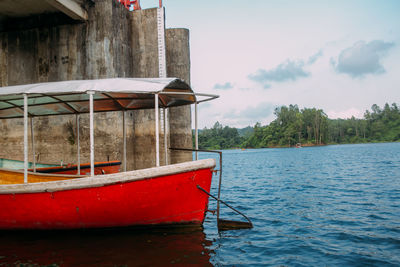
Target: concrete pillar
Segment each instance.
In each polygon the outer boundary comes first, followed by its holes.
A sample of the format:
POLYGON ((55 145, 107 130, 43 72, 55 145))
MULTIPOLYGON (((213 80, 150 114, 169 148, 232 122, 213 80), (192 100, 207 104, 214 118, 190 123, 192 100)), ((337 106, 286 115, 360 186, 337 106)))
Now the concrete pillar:
MULTIPOLYGON (((131 59, 134 63, 133 72, 133 77, 143 78, 150 77, 158 77, 158 59, 157 36, 157 9, 153 8, 132 12, 131 25, 131 41, 133 53, 131 59)), ((138 110, 132 112, 133 124, 133 134, 131 142, 133 150, 134 160, 128 164, 128 169, 141 169, 155 166, 155 129, 154 124, 155 116, 153 108, 148 110, 138 110)))
POLYGON ((132 49, 132 55, 131 60, 133 63, 133 77, 143 78, 154 77, 158 77, 158 57, 157 34, 157 8, 140 10, 130 13, 132 14, 130 28, 131 26, 131 35, 130 37, 132 49))
MULTIPOLYGON (((190 85, 190 57, 189 34, 189 30, 185 29, 166 29, 166 47, 167 71, 168 77, 176 77, 182 79, 190 85)), ((170 147, 179 148, 193 148, 192 140, 191 117, 191 110, 190 106, 184 106, 182 107, 177 107, 169 109, 170 137, 170 147)), ((171 151, 170 158, 170 162, 173 163, 188 161, 192 160, 192 152, 171 151)))

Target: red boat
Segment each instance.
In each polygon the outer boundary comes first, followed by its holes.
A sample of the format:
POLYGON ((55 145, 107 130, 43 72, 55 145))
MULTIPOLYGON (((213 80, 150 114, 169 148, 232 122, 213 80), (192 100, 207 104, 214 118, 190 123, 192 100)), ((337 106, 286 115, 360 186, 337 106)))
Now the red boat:
MULTIPOLYGON (((114 174, 100 175, 98 177, 72 178, 60 175, 52 175, 53 179, 61 178, 66 180, 23 184, 0 185, 0 229, 64 229, 97 228, 169 224, 202 224, 208 204, 208 196, 198 189, 197 184, 209 192, 211 183, 212 171, 216 162, 212 159, 197 161, 114 174)), ((32 175, 40 176, 44 174, 28 173, 32 175)))
MULTIPOLYGON (((0 119, 24 118, 24 160, 25 166, 23 171, 4 169, 0 169, 0 229, 65 229, 118 227, 169 224, 202 224, 208 204, 208 199, 215 159, 199 160, 170 165, 160 166, 159 152, 158 119, 158 109, 202 102, 196 98, 201 94, 195 94, 187 84, 177 78, 155 79, 138 79, 116 78, 112 79, 85 81, 71 81, 4 87, 0 91, 0 119), (148 169, 126 171, 126 149, 124 146, 123 172, 96 175, 94 159, 94 139, 93 112, 140 109, 141 108, 155 108, 156 148, 156 166, 148 169), (28 116, 59 115, 89 113, 90 123, 90 171, 87 176, 66 174, 42 173, 28 171, 28 116), (29 97, 33 98, 34 108, 28 109, 29 97)), ((208 100, 218 97, 211 95, 200 95, 208 100)), ((77 173, 75 168, 72 174, 77 173)))

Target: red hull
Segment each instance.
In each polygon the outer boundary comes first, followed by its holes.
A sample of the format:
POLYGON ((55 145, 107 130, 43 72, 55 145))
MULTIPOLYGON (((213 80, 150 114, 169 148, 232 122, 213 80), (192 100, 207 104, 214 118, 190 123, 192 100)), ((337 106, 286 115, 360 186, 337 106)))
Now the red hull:
MULTIPOLYGON (((163 224, 180 224, 187 223, 202 224, 208 204, 208 196, 197 188, 197 184, 208 191, 210 190, 213 167, 202 168, 171 174, 149 178, 133 178, 137 180, 129 181, 125 179, 119 182, 114 179, 111 183, 104 185, 96 184, 77 189, 61 190, 54 190, 54 192, 37 192, 39 187, 46 183, 39 183, 30 185, 32 189, 30 193, 5 193, 11 189, 0 191, 0 229, 67 229, 116 227, 163 224)), ((67 187, 74 188, 73 181, 48 182, 55 184, 69 183, 67 187)), ((145 173, 146 169, 134 172, 127 172, 126 175, 139 176, 135 173, 145 173)), ((89 180, 84 179, 106 179, 107 178, 90 178, 72 179, 82 183, 89 180)), ((120 174, 103 175, 111 178, 120 174)), ((171 169, 173 165, 159 168, 171 169)))

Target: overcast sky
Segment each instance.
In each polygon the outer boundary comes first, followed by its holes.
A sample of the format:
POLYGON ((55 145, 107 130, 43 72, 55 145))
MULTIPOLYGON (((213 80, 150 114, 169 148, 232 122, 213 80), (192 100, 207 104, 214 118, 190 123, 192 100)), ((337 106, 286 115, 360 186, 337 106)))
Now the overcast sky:
MULTIPOLYGON (((220 95, 220 99, 199 105, 199 128, 212 126, 216 121, 232 127, 243 127, 260 122, 265 125, 274 119, 274 108, 281 105, 298 104, 299 108, 314 107, 323 109, 330 118, 362 117, 365 111, 375 103, 382 107, 385 103, 400 103, 400 0, 337 0, 333 1, 313 0, 255 0, 247 1, 225 0, 190 1, 186 0, 164 0, 167 27, 189 28, 190 32, 191 64, 191 84, 195 91, 220 95)), ((141 3, 144 8, 158 5, 158 1, 142 0, 141 3)))

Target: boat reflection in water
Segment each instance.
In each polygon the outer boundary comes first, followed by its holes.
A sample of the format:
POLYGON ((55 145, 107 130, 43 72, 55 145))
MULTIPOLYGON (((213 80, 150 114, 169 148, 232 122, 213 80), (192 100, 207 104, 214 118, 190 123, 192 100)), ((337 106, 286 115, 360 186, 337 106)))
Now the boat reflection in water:
POLYGON ((165 228, 147 229, 140 229, 73 231, 50 231, 28 232, 0 232, 0 266, 16 265, 21 266, 41 266, 45 265, 58 266, 140 266, 147 265, 186 264, 210 265, 210 255, 211 251, 206 248, 211 245, 211 241, 206 240, 203 230, 199 228, 165 228))

